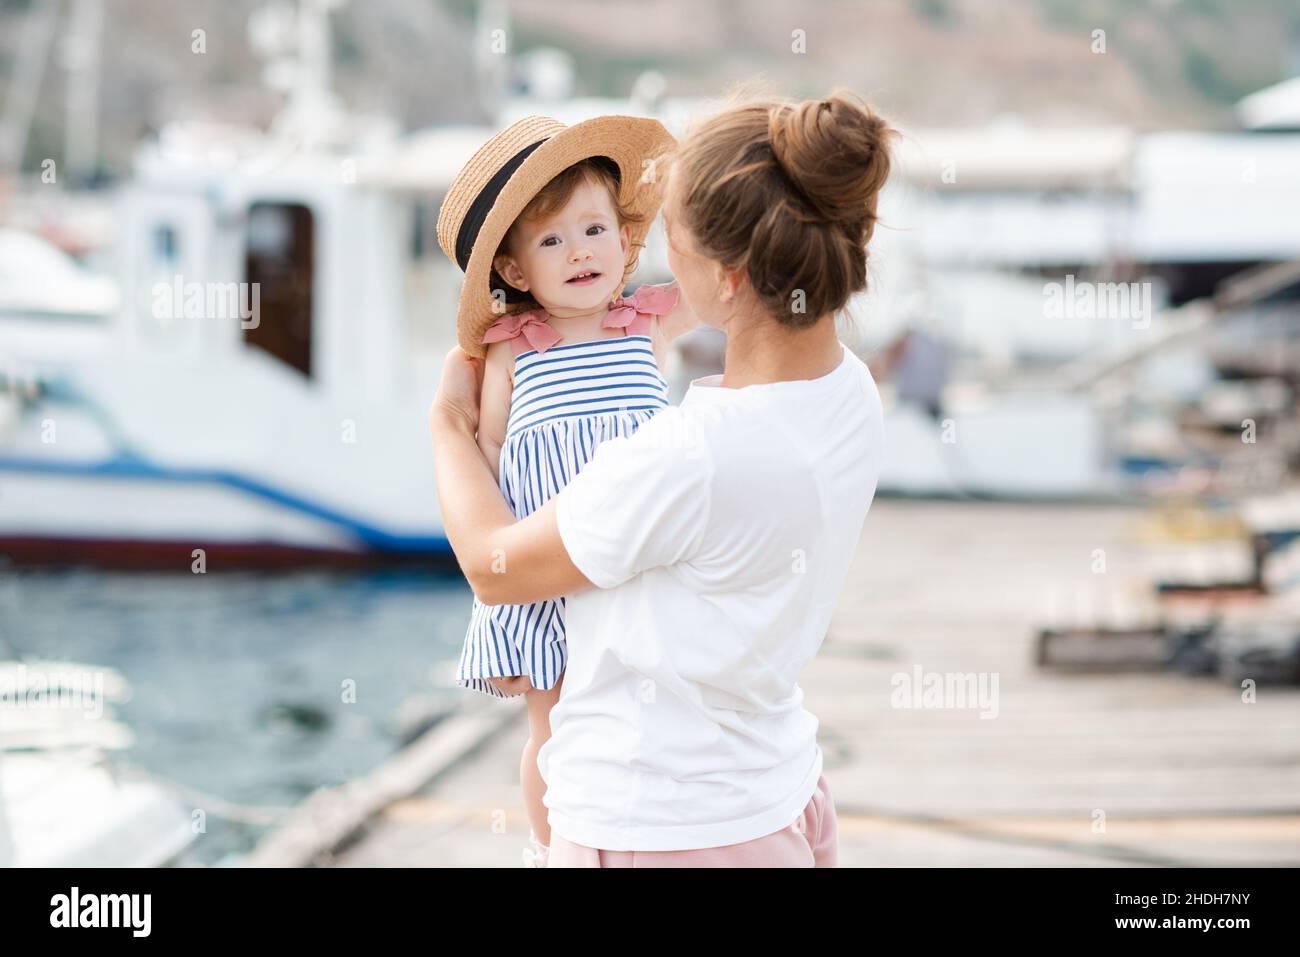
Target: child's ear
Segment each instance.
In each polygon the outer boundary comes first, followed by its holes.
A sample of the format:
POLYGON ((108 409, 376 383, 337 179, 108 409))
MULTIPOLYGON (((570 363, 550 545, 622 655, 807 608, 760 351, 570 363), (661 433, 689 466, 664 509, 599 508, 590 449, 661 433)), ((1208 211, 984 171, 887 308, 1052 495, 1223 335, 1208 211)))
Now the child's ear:
POLYGON ((502 254, 494 258, 493 265, 498 274, 504 280, 516 289, 522 292, 528 291, 529 284, 516 262, 511 256, 502 254))
POLYGON ((620 240, 621 246, 625 259, 630 249, 630 225, 624 224, 620 229, 620 240))

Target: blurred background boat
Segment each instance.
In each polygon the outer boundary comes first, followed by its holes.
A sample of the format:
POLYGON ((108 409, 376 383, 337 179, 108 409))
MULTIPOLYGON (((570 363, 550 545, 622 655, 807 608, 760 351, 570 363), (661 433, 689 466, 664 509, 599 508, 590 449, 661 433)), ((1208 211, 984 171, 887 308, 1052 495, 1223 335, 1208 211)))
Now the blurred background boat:
POLYGON ((197 836, 188 807, 176 785, 146 773, 122 757, 135 740, 129 728, 113 717, 109 708, 131 695, 124 678, 110 669, 65 661, 0 661, 0 867, 157 867, 172 863, 197 836))
MULTIPOLYGON (((643 72, 625 99, 574 98, 572 61, 546 48, 516 57, 522 85, 498 99, 496 124, 431 127, 403 135, 389 118, 348 112, 330 88, 330 3, 256 10, 247 38, 286 97, 268 130, 211 122, 174 122, 138 147, 131 176, 111 193, 112 241, 100 254, 113 273, 90 275, 28 233, 5 230, 0 288, 0 348, 7 388, 0 418, 0 472, 7 492, 0 516, 0 548, 15 559, 174 565, 200 556, 228 564, 431 562, 449 559, 434 495, 424 413, 448 346, 459 277, 433 241, 433 224, 450 178, 494 127, 530 112, 550 112, 568 123, 609 111, 653 114, 681 133, 706 101, 666 98, 662 73, 643 72)), ((908 129, 876 233, 874 290, 852 306, 860 324, 846 332, 875 362, 889 402, 891 448, 879 488, 885 493, 982 497, 1095 498, 1134 494, 1189 467, 1223 467, 1187 437, 1187 416, 1231 389, 1242 411, 1295 420, 1296 281, 1227 302, 1215 291, 1245 270, 1300 259, 1299 110, 1295 85, 1284 84, 1241 101, 1241 133, 1136 133, 1121 126, 1044 131, 1011 121, 970 130, 908 129), (1048 289, 1071 297, 1063 315, 1049 315, 1048 289), (1245 375, 1265 383, 1266 395, 1236 385, 1245 375), (1075 307, 1074 287, 1097 297, 1075 307), (928 367, 917 359, 924 341, 933 355, 928 367)), ((676 387, 720 367, 720 336, 703 329, 681 346, 676 387)), ((661 234, 654 230, 640 279, 669 279, 661 234)), ((1291 468, 1296 438, 1289 435, 1274 467, 1291 468)), ((477 29, 490 32, 500 11, 487 3, 477 29)), ((90 31, 80 6, 69 29, 90 31)))
POLYGON ((307 3, 296 18, 264 17, 250 24, 250 36, 292 76, 284 110, 269 131, 199 123, 174 123, 139 149, 131 177, 113 193, 115 289, 101 290, 102 278, 67 281, 79 273, 30 237, 8 232, 6 250, 28 244, 5 268, 22 290, 46 289, 48 302, 26 302, 17 291, 0 304, 0 345, 9 384, 0 459, 7 504, 0 519, 0 548, 18 560, 75 560, 176 566, 199 554, 219 564, 341 562, 372 557, 427 560, 448 554, 436 507, 424 415, 442 356, 452 342, 448 316, 457 292, 454 273, 426 241, 439 196, 486 132, 442 129, 400 141, 388 120, 346 114, 328 90, 328 21, 325 6, 307 3))
POLYGON ((1297 465, 1296 398, 1300 361, 1300 232, 1292 225, 1300 207, 1300 97, 1292 82, 1240 102, 1241 132, 1139 132, 1121 128, 1041 130, 1013 122, 978 130, 916 130, 907 138, 893 220, 914 231, 899 239, 885 230, 883 256, 903 245, 913 283, 892 274, 880 283, 895 299, 863 309, 877 333, 896 323, 920 327, 945 345, 952 360, 932 389, 956 435, 945 444, 938 424, 899 406, 890 421, 891 449, 881 487, 907 493, 1028 497, 1134 495, 1168 485, 1189 467, 1230 476, 1242 457, 1280 481, 1297 465), (1236 445, 1207 449, 1192 421, 1209 416, 1236 445), (1270 431, 1268 450, 1240 442, 1245 418, 1270 431), (1250 106, 1264 96, 1274 108, 1265 118, 1250 106))
MULTIPOLYGON (((496 126, 539 110, 571 122, 609 111, 657 115, 679 133, 708 103, 666 96, 663 75, 643 71, 624 100, 573 97, 573 61, 555 49, 481 60, 483 76, 511 67, 518 81, 496 98, 492 124, 433 127, 403 134, 389 117, 349 112, 331 89, 331 3, 303 2, 296 8, 265 6, 250 16, 247 40, 285 100, 268 129, 199 121, 170 123, 138 147, 130 176, 110 192, 112 230, 99 252, 111 273, 89 274, 32 235, 10 228, 0 235, 0 353, 7 390, 0 419, 0 549, 16 560, 142 565, 445 562, 450 556, 438 513, 423 419, 451 334, 459 277, 431 236, 443 192, 459 167, 496 126)), ((1140 493, 1190 467, 1224 468, 1224 458, 1189 435, 1208 416, 1295 420, 1296 280, 1227 300, 1215 291, 1251 267, 1300 259, 1299 108, 1295 84, 1280 84, 1240 103, 1241 132, 1136 133, 1120 126, 1041 131, 1010 120, 979 129, 907 129, 874 244, 874 289, 851 307, 860 324, 845 331, 874 362, 890 402, 885 494, 1091 499, 1140 493), (1245 370, 1225 357, 1233 343, 1273 365, 1245 370), (1048 291, 1058 287, 1065 312, 1051 315, 1048 291)), ((721 338, 705 329, 681 344, 675 388, 720 367, 721 338)), ((654 231, 639 280, 669 279, 660 231, 654 231)), ((68 27, 92 47, 98 4, 78 5, 68 27)), ((29 10, 32 36, 50 38, 47 2, 29 10)), ((1271 467, 1293 467, 1297 438, 1290 429, 1271 467)), ((490 35, 502 11, 485 3, 476 29, 490 35)), ((8 111, 10 140, 21 133, 22 104, 8 111)), ((67 201, 104 204, 103 193, 68 194, 67 201)), ((36 70, 39 42, 16 69, 36 70)), ((32 95, 20 71, 10 90, 32 95)), ((74 73, 68 97, 86 96, 74 73)))

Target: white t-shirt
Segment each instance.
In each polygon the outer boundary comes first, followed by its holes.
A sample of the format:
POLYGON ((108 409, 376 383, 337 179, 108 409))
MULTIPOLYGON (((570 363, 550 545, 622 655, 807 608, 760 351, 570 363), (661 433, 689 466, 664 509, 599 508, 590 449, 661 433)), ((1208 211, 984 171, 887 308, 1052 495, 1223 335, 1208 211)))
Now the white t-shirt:
POLYGON ((883 456, 884 429, 880 397, 866 365, 843 345, 844 359, 822 378, 725 388, 716 375, 694 380, 680 405, 659 413, 633 435, 606 440, 579 474, 557 496, 558 529, 572 562, 597 586, 566 597, 567 667, 559 700, 551 712, 552 735, 537 755, 552 829, 574 843, 609 850, 680 850, 728 845, 763 837, 793 823, 813 795, 822 767, 817 718, 803 707, 798 677, 823 641, 876 487, 883 456))

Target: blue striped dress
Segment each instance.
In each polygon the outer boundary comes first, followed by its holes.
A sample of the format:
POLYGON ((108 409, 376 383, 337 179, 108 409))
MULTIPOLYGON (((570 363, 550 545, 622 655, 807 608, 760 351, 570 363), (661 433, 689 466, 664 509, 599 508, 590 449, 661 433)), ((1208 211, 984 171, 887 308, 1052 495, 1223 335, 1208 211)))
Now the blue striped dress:
MULTIPOLYGON (((505 440, 500 454, 499 487, 515 515, 521 519, 541 506, 573 478, 606 438, 631 434, 654 414, 668 406, 668 385, 657 366, 649 334, 631 334, 620 337, 522 351, 515 358, 514 384, 505 440)), ((486 678, 528 674, 535 689, 552 689, 563 671, 567 659, 563 597, 525 605, 485 605, 475 599, 457 673, 457 684, 499 697, 508 697, 486 678)))

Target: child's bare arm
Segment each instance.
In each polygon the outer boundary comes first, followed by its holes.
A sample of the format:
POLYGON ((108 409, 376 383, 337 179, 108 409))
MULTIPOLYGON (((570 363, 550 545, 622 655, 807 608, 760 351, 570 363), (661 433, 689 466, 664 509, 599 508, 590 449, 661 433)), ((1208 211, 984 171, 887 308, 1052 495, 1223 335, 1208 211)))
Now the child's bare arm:
POLYGON ((656 360, 661 372, 667 376, 671 361, 671 345, 675 339, 699 326, 701 322, 690 308, 675 281, 664 285, 664 288, 678 288, 677 303, 668 314, 656 317, 652 326, 652 339, 656 360))
POLYGON ((666 343, 670 343, 680 336, 698 327, 702 322, 689 306, 675 280, 671 283, 665 284, 665 288, 678 288, 678 298, 676 304, 670 313, 659 318, 658 324, 661 335, 666 343))
POLYGON ((490 344, 487 351, 480 404, 481 411, 477 437, 478 444, 495 477, 499 475, 500 452, 504 441, 510 410, 512 387, 512 358, 511 342, 507 340, 490 344))

